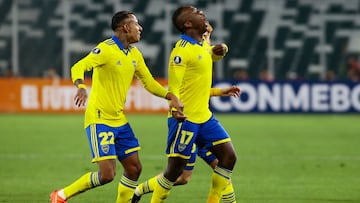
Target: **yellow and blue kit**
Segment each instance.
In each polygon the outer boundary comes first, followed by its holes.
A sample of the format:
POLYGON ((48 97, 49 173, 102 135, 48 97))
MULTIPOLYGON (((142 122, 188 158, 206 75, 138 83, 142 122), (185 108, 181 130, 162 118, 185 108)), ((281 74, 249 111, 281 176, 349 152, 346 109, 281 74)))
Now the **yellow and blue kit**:
POLYGON ((129 47, 129 49, 125 49, 119 40, 114 36, 110 39, 108 39, 100 43, 85 57, 74 65, 71 70, 72 80, 84 79, 84 72, 93 70, 92 79, 92 86, 86 109, 85 118, 85 127, 93 123, 102 123, 111 126, 120 126, 128 122, 127 121, 123 112, 128 90, 135 75, 140 79, 144 87, 150 92, 157 96, 165 98, 167 92, 152 76, 144 61, 144 59, 140 51, 135 47, 129 47))
POLYGON ((181 100, 184 105, 184 113, 187 118, 184 122, 178 123, 171 116, 168 120, 168 145, 166 151, 169 157, 181 157, 185 159, 189 159, 191 154, 194 153, 193 145, 194 143, 200 148, 204 147, 208 148, 212 146, 230 141, 229 135, 213 115, 209 108, 209 101, 211 92, 212 80, 212 62, 213 64, 212 48, 205 40, 199 42, 187 35, 182 34, 180 39, 176 44, 171 53, 168 66, 169 74, 169 91, 175 94, 181 100))
POLYGON ((123 147, 123 152, 117 152, 118 155, 124 156, 124 152, 133 152, 139 149, 139 145, 137 140, 133 133, 124 114, 124 109, 126 100, 126 96, 135 75, 140 80, 145 88, 154 95, 165 98, 168 91, 163 87, 154 79, 145 63, 141 52, 135 47, 131 46, 126 50, 117 37, 113 37, 104 41, 99 43, 88 55, 75 64, 71 69, 71 74, 73 82, 79 79, 84 79, 84 73, 93 70, 92 79, 92 86, 86 108, 84 126, 86 128, 93 154, 93 161, 97 161, 103 159, 115 157, 114 150, 110 149, 115 146, 112 142, 118 140, 119 136, 125 136, 129 140, 129 136, 122 134, 121 132, 128 132, 133 138, 128 147, 123 147), (103 130, 109 130, 108 127, 112 128, 113 132, 107 131, 104 135, 103 130), (120 127, 129 128, 128 130, 120 129, 120 127))

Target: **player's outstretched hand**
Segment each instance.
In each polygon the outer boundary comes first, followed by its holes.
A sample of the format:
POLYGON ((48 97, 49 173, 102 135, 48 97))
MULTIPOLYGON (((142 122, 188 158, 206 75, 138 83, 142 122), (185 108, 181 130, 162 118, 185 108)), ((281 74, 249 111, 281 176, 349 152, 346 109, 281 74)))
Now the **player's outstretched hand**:
POLYGON ((222 96, 230 96, 239 97, 240 95, 240 88, 236 86, 229 86, 231 87, 223 88, 221 90, 222 96))
POLYGON ((87 93, 86 89, 80 88, 78 88, 77 92, 74 98, 75 104, 77 107, 84 106, 85 106, 86 101, 88 96, 87 93))

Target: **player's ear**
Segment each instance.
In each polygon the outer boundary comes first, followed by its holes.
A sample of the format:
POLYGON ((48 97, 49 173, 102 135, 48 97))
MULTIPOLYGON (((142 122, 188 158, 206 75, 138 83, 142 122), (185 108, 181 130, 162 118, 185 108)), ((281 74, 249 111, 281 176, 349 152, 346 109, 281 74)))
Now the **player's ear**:
POLYGON ((187 28, 192 27, 192 22, 188 20, 184 22, 184 27, 187 28))
POLYGON ((125 33, 129 33, 130 32, 130 28, 128 24, 124 24, 123 26, 125 33))

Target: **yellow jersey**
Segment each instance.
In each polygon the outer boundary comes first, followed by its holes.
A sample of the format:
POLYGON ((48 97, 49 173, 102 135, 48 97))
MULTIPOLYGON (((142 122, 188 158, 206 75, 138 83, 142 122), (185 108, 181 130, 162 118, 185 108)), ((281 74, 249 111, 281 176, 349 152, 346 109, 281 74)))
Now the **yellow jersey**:
POLYGON ((85 57, 72 66, 71 71, 72 79, 74 83, 77 79, 84 79, 84 72, 93 70, 92 79, 92 85, 85 113, 85 120, 84 125, 85 129, 88 125, 98 123, 105 124, 114 127, 122 126, 128 122, 124 114, 124 110, 127 93, 135 75, 140 80, 145 88, 151 93, 157 96, 165 98, 168 91, 154 79, 149 70, 140 51, 135 47, 131 46, 127 49, 125 49, 120 41, 115 36, 100 43, 85 57))
POLYGON ((173 93, 181 100, 184 105, 184 113, 187 117, 188 120, 194 123, 202 123, 207 121, 211 117, 212 113, 209 108, 210 91, 212 84, 212 65, 213 61, 212 56, 211 46, 204 40, 200 43, 189 36, 182 34, 180 39, 176 44, 171 53, 169 61, 168 70, 169 80, 168 78, 169 91, 173 93))

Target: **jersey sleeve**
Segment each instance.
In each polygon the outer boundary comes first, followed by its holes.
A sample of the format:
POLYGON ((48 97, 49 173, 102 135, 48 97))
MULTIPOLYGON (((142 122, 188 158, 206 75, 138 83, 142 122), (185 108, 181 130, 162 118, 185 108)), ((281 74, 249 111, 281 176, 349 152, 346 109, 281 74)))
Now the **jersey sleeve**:
POLYGON ((168 92, 165 88, 154 79, 147 66, 141 53, 138 49, 134 48, 133 49, 132 51, 136 52, 137 68, 136 66, 135 74, 137 78, 141 81, 145 89, 154 95, 160 97, 165 98, 168 92))
POLYGON ((188 58, 186 52, 185 52, 178 47, 175 47, 171 53, 169 60, 168 71, 168 75, 169 91, 176 95, 178 98, 180 95, 180 87, 183 81, 186 65, 187 67, 187 62, 188 58))
POLYGON ((106 51, 105 47, 101 44, 100 44, 96 47, 86 56, 73 65, 71 69, 71 77, 73 82, 74 82, 79 79, 85 80, 84 79, 84 73, 90 71, 95 67, 100 67, 104 64, 106 63, 107 57, 106 51))

